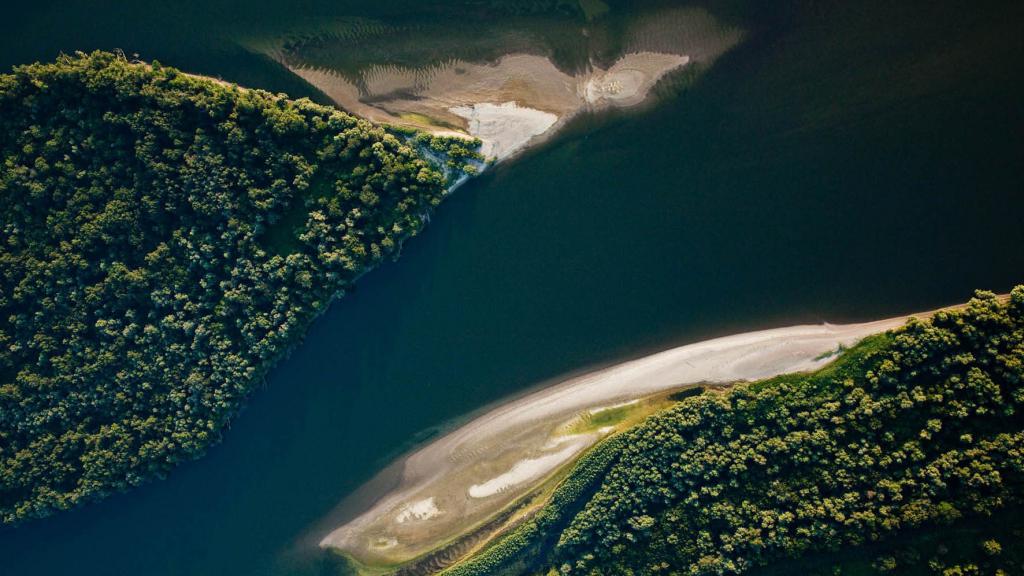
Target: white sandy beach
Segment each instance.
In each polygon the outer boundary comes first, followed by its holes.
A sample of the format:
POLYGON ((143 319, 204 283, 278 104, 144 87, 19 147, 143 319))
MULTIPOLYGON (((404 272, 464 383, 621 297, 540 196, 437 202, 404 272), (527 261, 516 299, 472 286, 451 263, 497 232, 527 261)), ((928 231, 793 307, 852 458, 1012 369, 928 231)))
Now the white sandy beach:
POLYGON ((500 161, 509 157, 523 148, 534 138, 547 132, 559 119, 555 114, 536 109, 518 106, 513 100, 502 104, 480 103, 449 108, 453 113, 466 119, 468 123, 467 129, 471 135, 480 139, 482 143, 481 153, 487 158, 493 158, 500 161))

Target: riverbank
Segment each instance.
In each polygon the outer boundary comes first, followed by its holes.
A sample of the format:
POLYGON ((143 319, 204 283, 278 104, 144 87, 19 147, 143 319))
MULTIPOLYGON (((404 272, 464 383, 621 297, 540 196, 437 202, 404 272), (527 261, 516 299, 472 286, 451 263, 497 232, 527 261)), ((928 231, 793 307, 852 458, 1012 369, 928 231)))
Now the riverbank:
MULTIPOLYGON (((490 520, 499 515, 509 516, 505 525, 523 516, 508 512, 530 506, 551 479, 602 438, 633 423, 664 406, 666 393, 697 384, 724 384, 817 369, 862 338, 901 326, 911 315, 865 323, 845 325, 803 325, 740 334, 682 346, 572 378, 493 409, 403 459, 399 483, 379 497, 369 509, 323 538, 321 547, 337 550, 366 566, 394 566, 423 558, 484 528, 477 541, 502 531, 490 520)), ((934 313, 913 314, 921 319, 934 313)))

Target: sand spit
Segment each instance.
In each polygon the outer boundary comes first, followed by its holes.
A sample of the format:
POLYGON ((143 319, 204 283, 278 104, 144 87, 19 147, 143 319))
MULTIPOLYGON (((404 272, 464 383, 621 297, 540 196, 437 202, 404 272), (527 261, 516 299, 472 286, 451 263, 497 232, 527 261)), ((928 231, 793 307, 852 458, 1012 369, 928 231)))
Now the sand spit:
POLYGON ((300 53, 270 52, 290 70, 322 91, 344 109, 373 121, 426 130, 437 134, 476 136, 484 142, 484 155, 501 161, 549 137, 571 118, 584 111, 616 107, 632 107, 645 101, 653 87, 666 75, 695 62, 709 64, 743 37, 739 30, 721 26, 706 10, 674 7, 642 20, 626 33, 622 54, 606 69, 592 62, 588 69, 574 74, 561 70, 545 55, 511 52, 492 62, 471 62, 455 59, 418 68, 405 67, 386 62, 370 63, 355 76, 305 64, 300 53))
POLYGON ((566 435, 576 423, 619 407, 632 408, 633 401, 693 383, 722 383, 760 379, 780 374, 816 369, 831 360, 839 346, 850 346, 866 336, 902 326, 909 316, 849 325, 804 325, 745 333, 682 346, 572 378, 493 409, 406 457, 399 487, 381 497, 371 508, 322 539, 321 546, 339 549, 367 564, 392 564, 411 560, 468 531, 526 494, 580 452, 614 430, 612 426, 566 435), (409 511, 429 498, 433 512, 417 522, 408 522, 409 511))
POLYGON ((584 110, 634 106, 644 101, 651 89, 664 75, 684 66, 690 61, 687 55, 640 52, 625 55, 607 70, 599 68, 574 76, 562 72, 548 58, 526 54, 508 54, 493 65, 455 61, 436 69, 425 79, 408 69, 391 66, 374 70, 364 92, 352 82, 332 72, 289 65, 290 70, 321 90, 346 110, 373 121, 423 129, 438 134, 472 136, 483 140, 483 152, 486 157, 502 160, 550 135, 553 129, 584 110), (387 92, 374 92, 375 87, 387 92))

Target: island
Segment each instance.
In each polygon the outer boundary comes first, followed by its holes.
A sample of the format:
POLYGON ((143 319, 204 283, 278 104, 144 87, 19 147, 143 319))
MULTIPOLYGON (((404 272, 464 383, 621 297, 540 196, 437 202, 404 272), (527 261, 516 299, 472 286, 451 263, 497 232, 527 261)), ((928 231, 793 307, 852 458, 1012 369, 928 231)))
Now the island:
POLYGON ((700 566, 699 574, 742 573, 799 553, 878 541, 913 528, 999 512, 1021 497, 1020 434, 1017 402, 1021 396, 1024 290, 1021 286, 1009 298, 982 293, 968 305, 862 324, 799 326, 742 334, 679 347, 575 377, 499 406, 404 458, 397 487, 377 497, 372 507, 327 535, 320 544, 340 554, 358 573, 447 573, 460 575, 531 574, 546 561, 554 572, 594 574, 646 573, 700 566), (975 473, 952 466, 968 456, 930 445, 931 458, 961 458, 934 469, 913 440, 956 439, 966 434, 990 451, 995 495, 981 503, 968 486, 944 493, 951 502, 915 499, 911 508, 898 491, 920 489, 914 482, 894 486, 895 494, 864 497, 904 474, 950 476, 975 473), (857 443, 870 431, 873 444, 856 445, 872 454, 868 459, 837 455, 846 448, 833 435, 857 443), (720 506, 760 506, 716 511, 713 519, 689 510, 720 501, 720 506), (884 467, 876 459, 895 450, 916 450, 922 457, 890 456, 884 467), (900 435, 883 418, 918 422, 900 435), (753 495, 788 490, 782 500, 757 501, 753 495), (896 388, 877 389, 880 373, 896 388), (748 527, 752 515, 771 519, 748 527), (990 431, 997 413, 1006 421, 990 431), (857 469, 829 468, 833 461, 857 469), (997 332, 976 334, 984 325, 997 332))

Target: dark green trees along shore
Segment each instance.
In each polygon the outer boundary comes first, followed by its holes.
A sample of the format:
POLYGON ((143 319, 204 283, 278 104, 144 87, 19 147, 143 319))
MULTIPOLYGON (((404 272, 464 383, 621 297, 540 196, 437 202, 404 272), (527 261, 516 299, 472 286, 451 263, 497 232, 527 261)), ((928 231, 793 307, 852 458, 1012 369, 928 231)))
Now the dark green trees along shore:
POLYGON ((331 108, 183 74, 168 67, 129 62, 108 52, 59 58, 58 62, 20 67, 0 78, 0 517, 4 524, 39 517, 164 474, 177 463, 197 456, 218 439, 226 424, 276 359, 300 336, 309 321, 363 272, 396 251, 403 239, 417 232, 445 194, 446 177, 398 136, 331 108))

